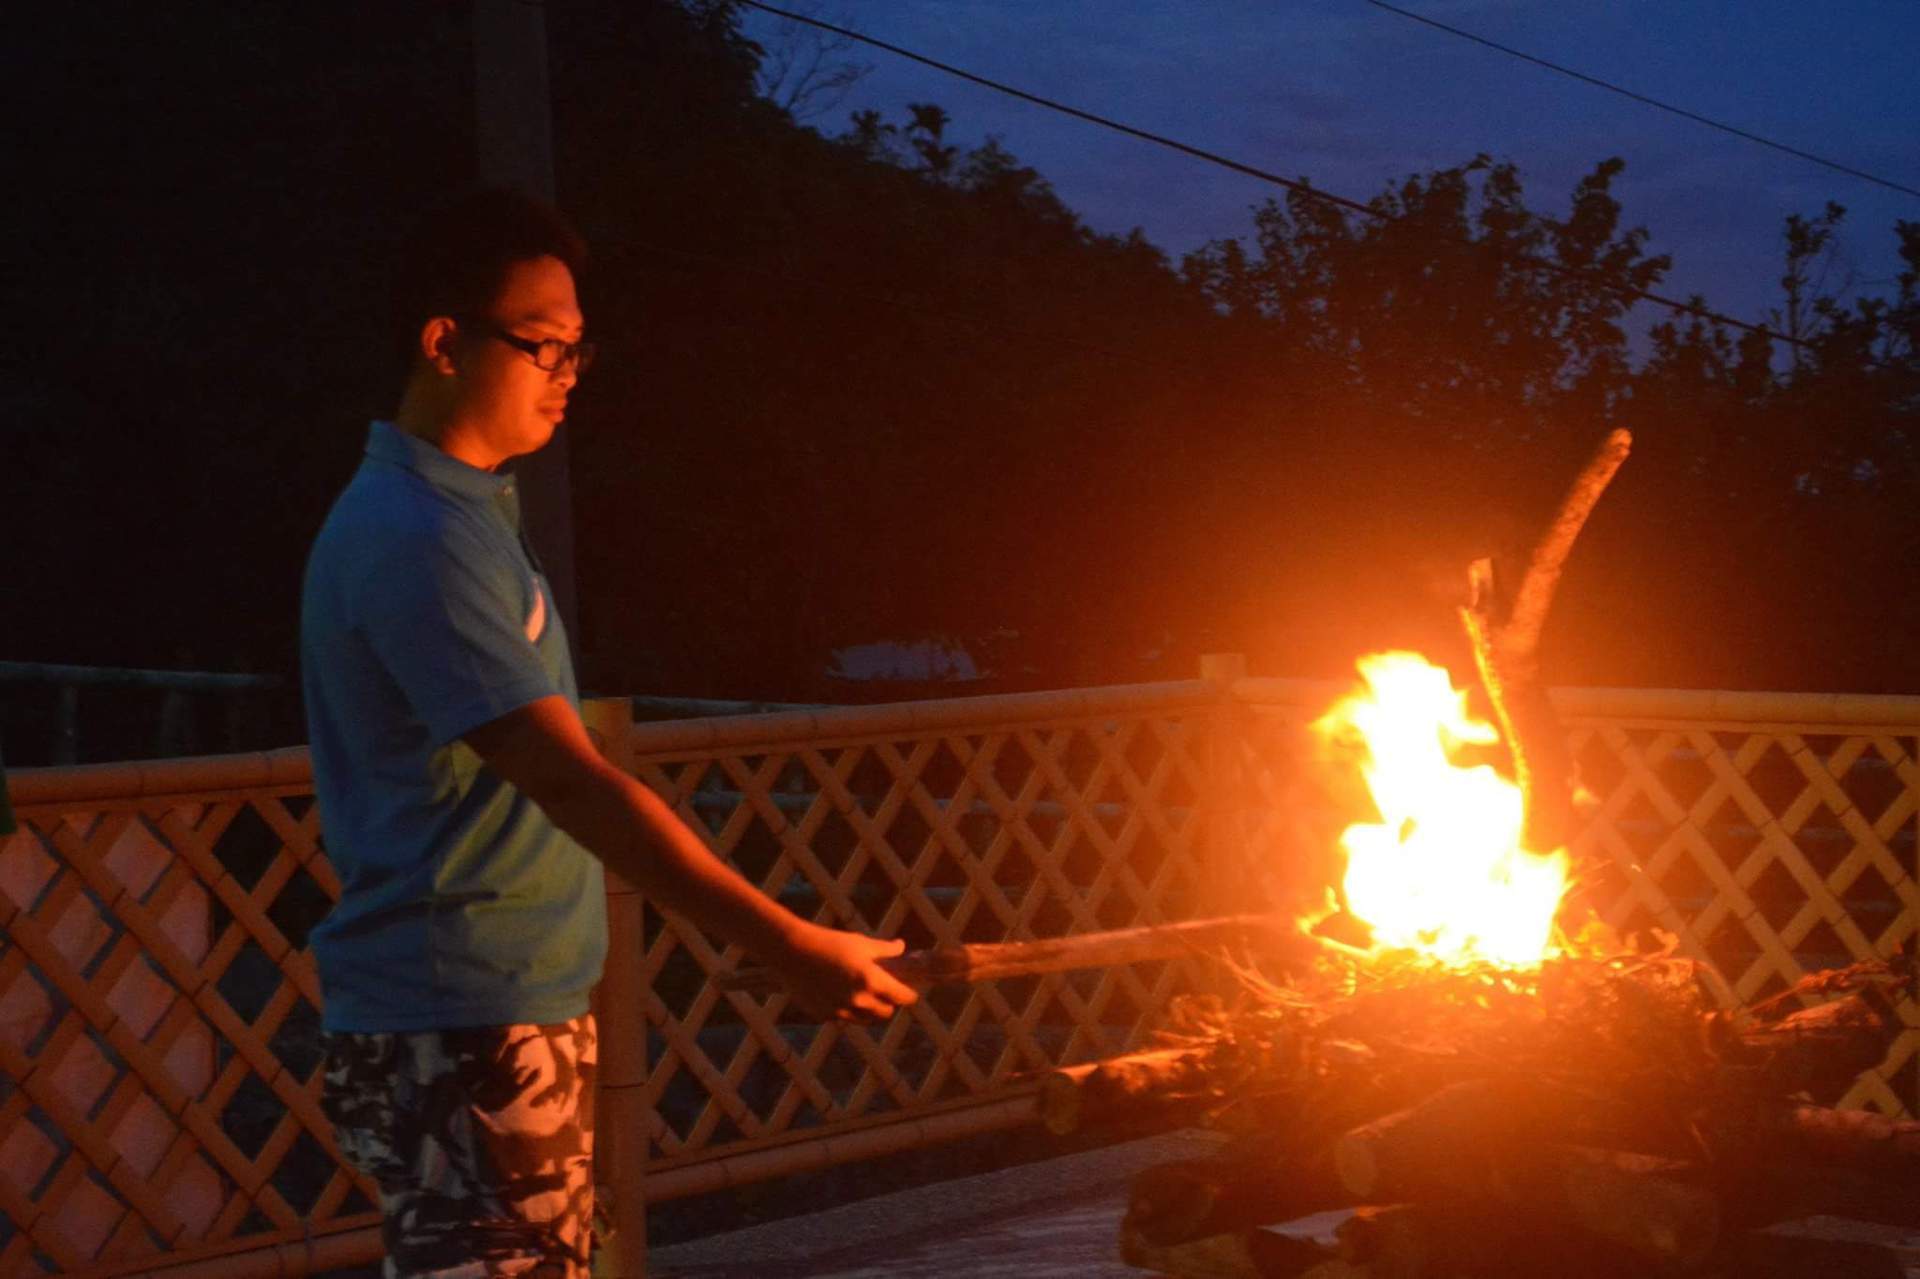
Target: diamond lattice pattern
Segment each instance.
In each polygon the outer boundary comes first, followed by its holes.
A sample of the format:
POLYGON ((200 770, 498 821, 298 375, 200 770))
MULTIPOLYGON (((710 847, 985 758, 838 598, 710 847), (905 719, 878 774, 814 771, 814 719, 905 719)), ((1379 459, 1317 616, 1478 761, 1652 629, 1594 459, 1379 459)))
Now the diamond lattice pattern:
POLYGON ((336 1157, 318 1101, 320 995, 304 936, 339 890, 320 850, 317 814, 307 793, 263 793, 68 812, 23 811, 20 831, 0 843, 0 1064, 0 1275, 64 1272, 253 1235, 286 1235, 368 1214, 368 1189, 336 1157))
MULTIPOLYGON (((151 800, 131 796, 86 805, 20 806, 21 830, 0 845, 0 1274, 59 1273, 236 1241, 272 1243, 373 1221, 369 1191, 337 1158, 319 1105, 318 985, 304 937, 337 893, 308 787, 278 784, 151 800)), ((1305 724, 1316 706, 1206 702, 1188 707, 853 738, 824 736, 730 751, 685 749, 627 761, 752 880, 807 917, 926 945, 1057 936, 1299 901, 1330 884, 1337 830, 1359 803, 1313 766, 1305 724)), ((1599 802, 1574 851, 1595 871, 1588 891, 1621 929, 1665 929, 1710 966, 1719 996, 1730 1003, 1764 997, 1812 969, 1895 952, 1920 926, 1914 870, 1917 776, 1914 734, 1584 719, 1569 724, 1582 778, 1599 802)), ((774 997, 719 992, 709 975, 742 959, 650 912, 640 957, 652 1036, 648 1089, 658 1165, 716 1158, 790 1135, 990 1097, 1051 1066, 1112 1054, 1137 1043, 1175 994, 1209 978, 1180 961, 943 989, 882 1028, 811 1026, 774 997)), ((1913 1110, 1920 1067, 1920 1009, 1902 1008, 1909 1025, 1886 1061, 1836 1101, 1898 1114, 1913 1110)))
MULTIPOLYGON (((1705 961, 1704 978, 1726 1006, 1751 1003, 1786 988, 1808 972, 1911 949, 1920 923, 1920 884, 1916 884, 1916 739, 1908 732, 1820 733, 1809 726, 1637 725, 1630 721, 1589 718, 1567 724, 1580 780, 1595 804, 1572 848, 1584 892, 1604 919, 1626 934, 1675 934, 1684 953, 1705 961)), ((1339 873, 1332 851, 1339 831, 1369 800, 1326 769, 1313 766, 1308 723, 1323 707, 1274 703, 1245 709, 1237 776, 1226 781, 1245 800, 1236 822, 1247 874, 1284 900, 1306 902, 1339 873)), ((1920 1007, 1900 1005, 1906 1028, 1879 1067, 1864 1074, 1833 1103, 1903 1115, 1920 1112, 1920 1007)))
MULTIPOLYGON (((1677 936, 1684 952, 1709 961, 1708 978, 1728 1006, 1752 1002, 1782 990, 1808 972, 1911 949, 1920 920, 1920 885, 1915 881, 1916 773, 1914 737, 1873 733, 1851 735, 1585 723, 1573 727, 1572 743, 1583 780, 1600 802, 1573 849, 1583 864, 1601 868, 1589 890, 1605 919, 1627 933, 1659 929, 1677 936)), ((1899 1008, 1907 1026, 1882 1064, 1859 1078, 1837 1103, 1903 1115, 1916 1109, 1916 1053, 1920 1051, 1920 1009, 1907 1000, 1899 1008)))
MULTIPOLYGON (((1211 712, 783 746, 765 752, 643 759, 636 770, 757 885, 801 914, 833 926, 904 938, 911 947, 1047 937, 1191 917, 1205 890, 1199 837, 1211 712)), ((1192 965, 1178 962, 987 983, 961 990, 938 990, 884 1027, 814 1026, 789 1009, 785 997, 720 992, 708 977, 744 959, 669 920, 652 917, 646 930, 645 973, 653 1035, 650 1084, 657 1150, 667 1164, 709 1154, 717 1146, 894 1111, 992 1095, 1025 1074, 1117 1052, 1137 1043, 1174 994, 1192 985, 1192 965)))

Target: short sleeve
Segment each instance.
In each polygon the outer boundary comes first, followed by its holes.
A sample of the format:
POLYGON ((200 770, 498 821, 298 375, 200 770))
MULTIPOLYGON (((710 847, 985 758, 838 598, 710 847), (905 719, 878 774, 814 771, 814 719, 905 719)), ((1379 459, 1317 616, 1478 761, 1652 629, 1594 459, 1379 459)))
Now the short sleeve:
POLYGON ((437 745, 445 745, 467 732, 531 702, 563 692, 525 632, 519 568, 456 519, 445 519, 399 533, 380 551, 380 561, 363 580, 355 602, 355 622, 437 745))

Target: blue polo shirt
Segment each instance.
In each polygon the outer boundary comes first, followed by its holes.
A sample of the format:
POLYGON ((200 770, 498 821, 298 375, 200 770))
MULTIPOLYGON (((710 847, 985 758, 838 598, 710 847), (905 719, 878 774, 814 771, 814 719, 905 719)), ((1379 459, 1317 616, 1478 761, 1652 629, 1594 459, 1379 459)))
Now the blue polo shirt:
POLYGON ((404 1031, 563 1021, 584 1013, 607 948, 601 864, 550 821, 538 806, 484 765, 461 735, 539 698, 558 694, 579 701, 562 621, 524 536, 514 480, 463 463, 384 422, 375 422, 361 467, 335 502, 312 548, 306 568, 301 615, 302 683, 325 850, 343 885, 340 900, 309 937, 324 990, 324 1028, 334 1031, 404 1031))

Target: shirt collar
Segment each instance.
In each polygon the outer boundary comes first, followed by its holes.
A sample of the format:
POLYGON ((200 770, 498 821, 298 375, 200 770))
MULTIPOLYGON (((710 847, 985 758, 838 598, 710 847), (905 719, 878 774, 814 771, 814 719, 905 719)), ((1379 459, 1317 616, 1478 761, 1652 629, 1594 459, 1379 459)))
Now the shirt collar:
POLYGON ((399 430, 392 422, 377 420, 371 424, 365 453, 367 457, 401 467, 420 476, 433 486, 463 496, 484 499, 512 498, 514 494, 513 478, 478 468, 450 456, 431 443, 399 430))

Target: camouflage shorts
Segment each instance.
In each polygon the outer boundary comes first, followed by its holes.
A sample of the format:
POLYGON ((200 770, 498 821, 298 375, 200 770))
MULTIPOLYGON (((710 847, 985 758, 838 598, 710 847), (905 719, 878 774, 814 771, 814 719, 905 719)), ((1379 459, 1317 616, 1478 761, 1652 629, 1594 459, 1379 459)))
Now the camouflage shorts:
POLYGON ((341 1033, 328 1035, 323 1104, 344 1154, 379 1184, 388 1276, 441 1276, 452 1279, 514 1274, 533 1279, 570 1279, 588 1272, 592 1202, 593 1081, 597 1054, 594 1021, 590 1015, 564 1023, 411 1033, 341 1033))

